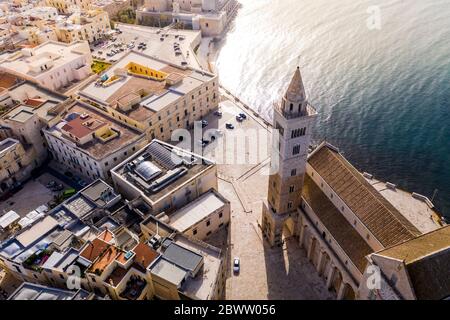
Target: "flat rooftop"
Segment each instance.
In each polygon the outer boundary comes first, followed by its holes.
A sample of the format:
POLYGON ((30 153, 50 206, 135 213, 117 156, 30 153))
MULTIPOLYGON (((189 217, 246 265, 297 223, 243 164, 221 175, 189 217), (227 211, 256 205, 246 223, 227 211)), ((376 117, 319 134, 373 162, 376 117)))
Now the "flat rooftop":
POLYGON ((82 300, 87 299, 90 294, 86 291, 82 289, 78 291, 74 291, 64 290, 32 283, 24 282, 7 300, 82 300))
POLYGON ((169 224, 180 232, 183 232, 207 217, 213 212, 221 208, 226 204, 222 198, 218 196, 215 192, 209 191, 185 206, 175 212, 170 216, 170 220, 169 224))
POLYGON ((52 120, 56 115, 51 113, 52 109, 64 101, 68 99, 68 97, 49 90, 29 81, 24 81, 9 88, 8 93, 11 99, 17 103, 11 106, 3 117, 16 121, 24 123, 35 114, 40 118, 46 121, 52 120))
POLYGON ((119 78, 115 81, 106 86, 99 83, 98 80, 92 82, 80 90, 81 95, 104 105, 108 105, 118 108, 117 103, 129 101, 136 98, 140 101, 134 104, 130 110, 119 110, 135 121, 145 121, 168 105, 172 104, 181 99, 187 94, 196 89, 204 83, 214 78, 214 75, 201 71, 185 67, 178 67, 162 60, 156 59, 143 53, 132 50, 122 57, 117 63, 113 65, 100 76, 100 79, 104 78, 113 79, 120 73, 119 78), (132 74, 126 71, 127 66, 131 63, 140 65, 155 71, 164 73, 168 77, 161 79, 152 79, 148 77, 132 74))
POLYGON ((67 43, 53 41, 49 41, 30 49, 34 52, 32 57, 24 55, 20 50, 12 53, 0 63, 0 66, 8 70, 12 70, 17 73, 35 76, 45 74, 54 68, 61 66, 82 56, 87 53, 80 52, 80 48, 82 44, 81 42, 67 43), (53 60, 53 67, 35 74, 34 72, 30 71, 30 67, 38 62, 49 59, 53 60), (48 58, 51 53, 52 58, 48 58))
POLYGON ((93 182, 82 190, 80 192, 84 197, 88 198, 91 202, 95 203, 99 207, 104 207, 108 205, 119 198, 120 198, 120 195, 116 193, 112 187, 100 179, 93 182))
POLYGON ((422 233, 426 233, 437 229, 441 226, 438 221, 440 221, 440 216, 436 210, 428 205, 425 201, 419 199, 412 196, 412 194, 396 187, 393 189, 388 187, 385 182, 380 181, 374 178, 370 179, 366 178, 369 183, 385 198, 422 233))
POLYGON ((88 105, 80 102, 77 102, 67 109, 67 110, 62 121, 53 127, 47 130, 52 135, 62 140, 74 141, 69 138, 63 133, 63 128, 70 118, 85 114, 89 115, 90 119, 98 121, 121 133, 117 135, 117 136, 109 140, 102 142, 97 137, 84 144, 77 144, 78 148, 93 158, 99 160, 103 159, 107 156, 143 138, 144 134, 123 124, 111 117, 104 115, 94 107, 88 105))
POLYGON ((178 287, 182 285, 183 280, 187 277, 187 271, 182 268, 178 266, 174 263, 163 258, 165 257, 160 257, 154 264, 151 268, 151 273, 169 282, 178 287))
POLYGON ((149 144, 113 169, 112 172, 121 177, 124 181, 140 191, 144 195, 149 199, 154 202, 170 193, 172 191, 185 184, 197 175, 214 166, 213 162, 192 153, 155 139, 149 144))
POLYGON ((199 273, 193 278, 189 278, 184 284, 181 291, 188 295, 197 297, 198 299, 205 300, 209 299, 212 293, 212 289, 217 280, 217 278, 221 269, 221 263, 222 259, 220 250, 203 242, 188 238, 180 234, 178 234, 174 239, 174 243, 187 249, 203 257, 203 266, 199 273))
POLYGON ((7 151, 9 149, 14 149, 11 147, 13 147, 20 143, 18 141, 14 139, 9 138, 1 141, 0 142, 0 154, 7 151))
POLYGON ((177 65, 181 65, 182 62, 186 62, 191 66, 195 68, 201 68, 196 58, 194 48, 200 43, 201 37, 201 32, 192 30, 170 30, 138 25, 127 25, 119 23, 115 27, 123 32, 117 38, 123 41, 132 41, 135 37, 139 37, 135 42, 136 44, 143 42, 147 44, 146 49, 142 51, 147 55, 165 60, 177 65), (175 43, 179 45, 180 53, 176 54, 174 47, 175 43))

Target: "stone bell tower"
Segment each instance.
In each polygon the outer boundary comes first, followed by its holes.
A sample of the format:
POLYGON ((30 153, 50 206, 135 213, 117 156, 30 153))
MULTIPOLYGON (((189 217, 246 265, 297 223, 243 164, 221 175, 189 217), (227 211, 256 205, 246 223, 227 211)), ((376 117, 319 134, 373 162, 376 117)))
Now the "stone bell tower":
POLYGON ((286 92, 279 103, 274 105, 273 122, 274 129, 273 140, 278 135, 278 143, 271 155, 271 167, 272 171, 269 179, 268 194, 267 200, 263 202, 262 223, 263 233, 272 246, 281 244, 283 228, 285 224, 291 234, 295 233, 294 227, 297 219, 297 209, 300 205, 308 151, 311 139, 311 133, 318 113, 309 104, 306 97, 299 67, 297 67, 286 92))

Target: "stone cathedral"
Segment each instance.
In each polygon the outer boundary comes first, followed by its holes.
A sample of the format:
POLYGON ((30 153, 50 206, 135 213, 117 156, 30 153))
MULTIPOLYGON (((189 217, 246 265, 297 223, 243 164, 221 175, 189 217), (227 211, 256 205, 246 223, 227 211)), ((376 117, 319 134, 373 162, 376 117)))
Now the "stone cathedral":
POLYGON ((307 100, 299 67, 297 68, 282 99, 273 108, 273 144, 267 200, 263 201, 261 229, 270 247, 281 246, 286 239, 297 241, 319 274, 324 280, 328 289, 335 292, 337 299, 444 299, 450 297, 450 235, 450 228, 435 209, 431 201, 423 195, 402 190, 392 183, 379 180, 368 173, 357 170, 336 147, 325 141, 312 150, 310 146, 312 129, 318 114, 307 100))

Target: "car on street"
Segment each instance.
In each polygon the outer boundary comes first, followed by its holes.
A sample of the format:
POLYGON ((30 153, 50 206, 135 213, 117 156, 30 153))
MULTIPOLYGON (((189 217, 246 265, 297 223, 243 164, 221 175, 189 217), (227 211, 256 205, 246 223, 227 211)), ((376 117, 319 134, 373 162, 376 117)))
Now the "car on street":
POLYGON ((240 116, 241 115, 236 115, 236 120, 239 122, 241 122, 245 119, 240 116))
POLYGON ((208 121, 207 120, 203 120, 201 121, 202 125, 202 128, 206 128, 204 127, 208 126, 208 121))
POLYGON ((214 113, 214 115, 218 116, 219 117, 223 116, 222 115, 222 112, 220 110, 216 110, 214 113))
POLYGON ((239 116, 243 119, 245 120, 247 117, 245 113, 239 113, 239 116))
POLYGON ((240 261, 239 257, 235 257, 233 260, 233 272, 236 274, 240 272, 240 261))
POLYGON ((46 187, 50 189, 51 188, 52 188, 57 184, 56 181, 53 180, 49 181, 46 185, 46 187))
POLYGON ((226 128, 229 129, 234 129, 234 125, 230 123, 226 123, 226 128))

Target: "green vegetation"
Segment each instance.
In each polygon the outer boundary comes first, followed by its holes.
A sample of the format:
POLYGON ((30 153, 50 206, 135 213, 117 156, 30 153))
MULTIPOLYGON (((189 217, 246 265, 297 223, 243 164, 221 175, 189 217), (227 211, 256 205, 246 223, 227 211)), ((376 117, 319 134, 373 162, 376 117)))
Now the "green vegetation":
POLYGON ((97 74, 99 74, 110 67, 111 65, 112 64, 103 61, 97 60, 93 60, 93 62, 91 66, 92 71, 97 74))
POLYGON ((66 199, 70 197, 76 193, 76 190, 72 188, 67 188, 69 189, 64 190, 63 195, 62 195, 64 199, 66 199))
POLYGON ((136 20, 136 14, 134 10, 130 8, 123 10, 118 12, 117 15, 116 20, 122 23, 133 24, 135 24, 136 20))

